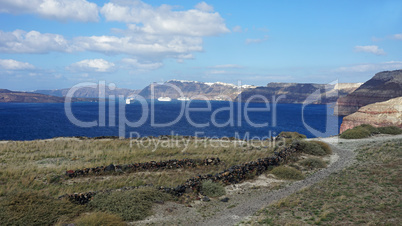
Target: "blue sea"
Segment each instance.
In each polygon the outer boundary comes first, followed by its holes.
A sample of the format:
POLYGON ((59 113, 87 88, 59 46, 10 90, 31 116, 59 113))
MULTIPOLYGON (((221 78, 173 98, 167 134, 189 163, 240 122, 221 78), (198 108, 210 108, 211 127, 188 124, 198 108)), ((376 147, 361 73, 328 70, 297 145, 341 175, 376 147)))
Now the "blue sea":
POLYGON ((181 101, 163 102, 153 101, 138 102, 128 105, 118 101, 112 101, 103 103, 81 102, 72 103, 67 109, 63 103, 0 103, 0 140, 29 140, 76 136, 95 137, 104 136, 137 137, 167 135, 185 135, 203 137, 237 137, 241 139, 261 138, 275 136, 282 131, 295 131, 310 137, 324 137, 338 134, 343 117, 333 115, 333 108, 326 105, 316 105, 288 104, 267 105, 263 103, 243 103, 216 101, 207 102, 203 101, 179 102, 181 101))

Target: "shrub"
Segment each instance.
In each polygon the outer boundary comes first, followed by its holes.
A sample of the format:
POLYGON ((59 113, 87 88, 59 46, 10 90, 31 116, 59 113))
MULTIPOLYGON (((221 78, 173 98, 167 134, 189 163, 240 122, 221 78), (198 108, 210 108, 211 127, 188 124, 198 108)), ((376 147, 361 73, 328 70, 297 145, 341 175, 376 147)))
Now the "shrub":
POLYGON ((318 158, 308 158, 303 160, 299 163, 302 165, 311 169, 320 168, 324 168, 326 167, 326 163, 322 160, 318 158))
POLYGON ((304 179, 304 175, 298 170, 294 168, 282 166, 279 166, 275 168, 270 172, 279 178, 283 179, 287 179, 298 180, 304 179))
POLYGON ((161 192, 155 189, 147 188, 137 189, 129 191, 117 191, 110 193, 105 193, 96 195, 93 200, 89 204, 89 206, 95 209, 102 211, 106 211, 120 216, 126 221, 132 221, 141 220, 148 216, 152 214, 152 206, 155 201, 160 200, 168 200, 171 198, 170 195, 161 192))
POLYGON ((361 128, 356 128, 356 127, 352 129, 349 129, 343 132, 340 136, 340 138, 347 139, 360 139, 369 137, 371 135, 369 131, 365 129, 361 128))
POLYGON ((326 155, 326 152, 319 143, 315 142, 301 141, 294 141, 292 145, 297 149, 304 153, 313 155, 322 156, 326 155))
POLYGON ((309 141, 320 145, 323 150, 324 150, 326 154, 332 154, 332 150, 330 146, 328 145, 330 144, 325 143, 325 142, 313 140, 314 141, 309 141))
POLYGON ((302 139, 306 138, 306 136, 297 132, 282 132, 277 136, 280 137, 291 139, 302 139))
POLYGON ((402 134, 402 129, 398 127, 394 126, 388 126, 386 127, 381 127, 377 128, 380 133, 383 134, 391 134, 393 135, 402 134))
POLYGON ((85 209, 83 206, 73 204, 67 201, 59 200, 34 192, 21 192, 17 193, 11 193, 2 198, 0 205, 0 221, 2 225, 53 225, 61 218, 70 219, 76 216, 85 209))
POLYGON ((369 137, 375 134, 379 134, 380 133, 379 129, 368 124, 363 124, 350 129, 349 129, 343 132, 340 136, 341 138, 348 139, 360 139, 369 137))
POLYGON ((127 224, 122 220, 122 218, 121 217, 113 214, 102 212, 93 212, 95 213, 84 214, 82 215, 78 218, 74 220, 74 225, 79 226, 101 226, 99 225, 106 226, 123 226, 127 224))
POLYGON ((379 134, 380 133, 378 129, 378 128, 375 127, 371 125, 367 124, 362 124, 358 127, 360 127, 369 131, 371 135, 375 134, 379 134))
POLYGON ((226 194, 226 190, 225 190, 224 186, 218 183, 215 183, 210 180, 208 180, 203 182, 202 181, 202 185, 201 189, 203 194, 207 196, 214 197, 218 197, 226 194))

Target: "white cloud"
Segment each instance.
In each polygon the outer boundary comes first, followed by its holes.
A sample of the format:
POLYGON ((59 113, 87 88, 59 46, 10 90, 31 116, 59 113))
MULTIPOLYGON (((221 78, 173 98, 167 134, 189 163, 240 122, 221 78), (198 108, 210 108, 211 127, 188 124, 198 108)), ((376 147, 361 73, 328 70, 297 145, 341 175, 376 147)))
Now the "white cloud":
POLYGON ((374 64, 361 64, 350 66, 345 67, 341 67, 335 70, 335 72, 376 72, 388 70, 393 70, 402 69, 402 61, 388 61, 390 62, 385 62, 374 64))
MULTIPOLYGON (((92 51, 107 54, 124 54, 131 58, 137 59, 141 62, 159 63, 166 58, 177 59, 178 62, 194 58, 193 53, 203 51, 203 38, 207 36, 216 36, 230 31, 226 26, 223 18, 208 5, 203 3, 198 4, 195 9, 185 10, 177 10, 167 4, 155 7, 139 1, 117 0, 104 4, 100 11, 107 21, 127 22, 127 30, 113 29, 116 35, 87 36, 81 36, 66 40, 62 35, 43 33, 36 31, 28 31, 17 30, 13 32, 0 32, 0 52, 7 53, 47 53, 53 51, 63 52, 92 51)), ((2 4, 8 6, 3 9, 13 13, 32 12, 37 12, 35 4, 24 5, 21 0, 15 0, 14 4, 8 1, 2 4)), ((36 3, 46 3, 46 9, 56 12, 66 0, 32 0, 36 3)), ((86 2, 83 0, 72 0, 73 3, 86 2)), ((73 5, 68 7, 77 7, 73 5)))
POLYGON ((228 72, 229 71, 221 70, 210 70, 212 71, 208 71, 207 74, 217 74, 215 75, 223 74, 227 74, 228 72))
POLYGON ((208 68, 243 68, 243 66, 235 64, 226 64, 224 65, 216 65, 208 68))
POLYGON ((243 31, 241 26, 236 26, 234 27, 233 27, 232 31, 235 32, 241 33, 243 31))
POLYGON ((132 68, 138 70, 154 70, 159 68, 163 66, 163 64, 159 62, 153 63, 141 63, 136 59, 125 58, 121 60, 123 61, 122 62, 126 64, 129 68, 132 68))
POLYGON ((113 70, 115 65, 116 64, 107 61, 103 59, 87 59, 72 64, 68 67, 67 68, 68 70, 76 72, 109 72, 113 70))
POLYGON ((248 44, 252 44, 261 43, 267 41, 269 37, 270 36, 266 35, 262 38, 254 39, 246 39, 245 43, 248 44))
POLYGON ((31 64, 24 62, 17 61, 12 59, 0 59, 0 68, 8 70, 31 70, 36 68, 31 64))
POLYGON ((101 14, 109 21, 114 21, 130 23, 135 32, 142 32, 146 34, 163 35, 174 35, 197 36, 211 36, 229 32, 229 30, 226 26, 222 17, 216 12, 206 11, 208 5, 200 3, 197 9, 192 9, 185 11, 173 11, 171 6, 166 5, 162 5, 156 8, 140 1, 128 2, 119 1, 115 3, 113 2, 105 4, 101 10, 101 14))
POLYGON ((355 48, 354 48, 356 52, 364 52, 371 53, 377 55, 386 55, 385 51, 384 50, 379 48, 378 46, 374 45, 371 45, 367 46, 355 46, 355 48))
POLYGON ((204 2, 202 2, 198 3, 195 7, 196 9, 206 12, 213 12, 214 10, 213 6, 209 5, 208 4, 204 2))
POLYGON ((393 38, 395 39, 402 40, 402 34, 397 34, 393 35, 393 38))
POLYGON ((0 12, 7 13, 19 14, 28 13, 35 14, 45 18, 54 19, 62 21, 72 20, 86 22, 99 20, 98 9, 97 4, 89 2, 85 0, 18 0, 2 0, 0 3, 0 12))
POLYGON ((169 38, 171 37, 145 36, 128 36, 124 37, 108 36, 92 36, 90 37, 79 37, 74 40, 75 45, 78 49, 83 50, 95 51, 105 53, 121 54, 121 53, 140 56, 152 56, 162 58, 176 55, 180 55, 194 51, 202 51, 202 39, 197 37, 180 37, 180 36, 169 38))
POLYGON ((52 51, 70 52, 71 49, 68 43, 62 35, 52 34, 45 33, 45 34, 36 31, 32 31, 28 32, 20 30, 16 30, 12 32, 6 32, 0 31, 0 52, 11 53, 46 53, 52 51))

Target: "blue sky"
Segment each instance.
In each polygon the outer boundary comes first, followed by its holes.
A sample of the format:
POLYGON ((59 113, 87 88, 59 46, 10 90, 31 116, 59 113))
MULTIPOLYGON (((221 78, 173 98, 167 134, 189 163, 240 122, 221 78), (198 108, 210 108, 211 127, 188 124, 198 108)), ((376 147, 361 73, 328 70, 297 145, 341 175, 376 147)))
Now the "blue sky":
POLYGON ((67 88, 82 82, 97 82, 102 80, 122 88, 140 89, 152 82, 161 82, 173 79, 236 83, 240 80, 243 84, 264 85, 270 82, 301 82, 328 83, 337 79, 341 82, 364 82, 380 71, 402 69, 402 1, 250 1, 143 1, 121 0, 104 1, 80 0, 0 0, 0 88, 15 90, 27 90, 67 88))

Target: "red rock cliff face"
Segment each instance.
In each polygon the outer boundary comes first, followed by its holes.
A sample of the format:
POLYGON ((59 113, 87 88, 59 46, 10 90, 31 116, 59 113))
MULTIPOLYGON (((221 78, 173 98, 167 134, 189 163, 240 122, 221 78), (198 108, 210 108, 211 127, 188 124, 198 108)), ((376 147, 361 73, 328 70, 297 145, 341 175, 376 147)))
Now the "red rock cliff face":
POLYGON ((341 123, 340 134, 346 130, 362 124, 368 124, 372 125, 376 127, 391 126, 397 126, 402 128, 402 97, 401 97, 382 102, 368 105, 361 108, 356 112, 348 116, 344 117, 342 124, 341 123))
POLYGON ((394 98, 402 96, 402 70, 396 70, 394 71, 386 71, 378 73, 371 79, 362 85, 352 93, 338 99, 335 114, 340 115, 348 115, 353 113, 357 111, 360 107, 368 105, 373 103, 385 101, 394 98))

